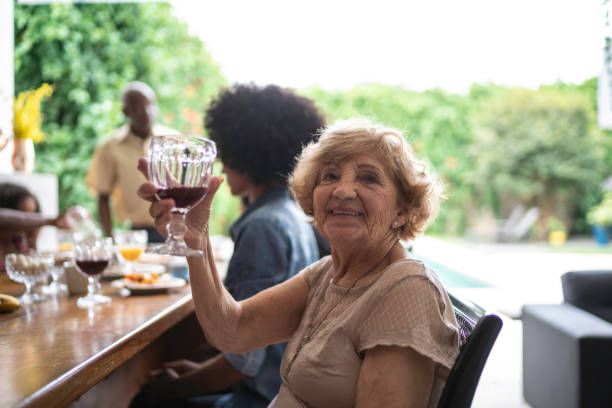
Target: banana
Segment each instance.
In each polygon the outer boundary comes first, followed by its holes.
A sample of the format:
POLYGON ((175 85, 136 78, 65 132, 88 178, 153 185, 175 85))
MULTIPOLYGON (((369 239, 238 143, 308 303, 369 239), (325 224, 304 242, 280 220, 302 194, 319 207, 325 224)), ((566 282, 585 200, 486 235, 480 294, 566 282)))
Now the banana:
POLYGON ((1 294, 0 295, 0 312, 11 312, 19 308, 20 304, 18 300, 14 297, 9 295, 1 294))

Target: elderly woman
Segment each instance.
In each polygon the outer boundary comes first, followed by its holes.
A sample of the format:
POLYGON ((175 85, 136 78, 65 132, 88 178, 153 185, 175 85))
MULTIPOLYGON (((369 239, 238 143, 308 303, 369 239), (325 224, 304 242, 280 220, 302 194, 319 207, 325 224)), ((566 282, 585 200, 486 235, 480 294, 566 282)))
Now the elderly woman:
MULTIPOLYGON (((353 407, 436 406, 446 377, 458 353, 459 337, 450 300, 435 274, 409 255, 398 240, 415 238, 435 215, 442 190, 398 132, 366 121, 348 121, 339 123, 325 130, 318 141, 307 146, 303 151, 289 183, 297 202, 307 214, 312 215, 320 232, 331 243, 332 253, 288 280, 241 302, 236 302, 224 288, 216 271, 208 235, 211 202, 222 178, 212 178, 209 193, 188 215, 189 231, 185 238, 190 247, 203 249, 205 255, 188 258, 193 297, 199 321, 209 341, 220 349, 243 352, 266 345, 289 340, 281 366, 282 386, 271 407, 353 407)), ((162 228, 172 204, 163 200, 152 203, 151 213, 162 228)), ((155 186, 145 183, 139 191, 143 198, 154 200, 155 186)))

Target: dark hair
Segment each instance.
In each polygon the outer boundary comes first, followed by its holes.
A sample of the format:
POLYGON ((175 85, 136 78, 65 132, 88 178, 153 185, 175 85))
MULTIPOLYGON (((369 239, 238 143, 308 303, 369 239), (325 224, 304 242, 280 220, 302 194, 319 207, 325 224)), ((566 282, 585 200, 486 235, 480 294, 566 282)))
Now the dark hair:
POLYGON ((295 163, 295 158, 304 146, 318 137, 317 131, 324 126, 324 118, 312 101, 296 94, 292 90, 273 85, 259 87, 253 84, 237 84, 223 91, 208 109, 206 113, 205 126, 209 136, 217 145, 221 161, 233 169, 248 175, 255 184, 264 185, 284 184, 295 163))
POLYGON ((30 197, 35 201, 36 205, 36 212, 40 214, 40 205, 38 199, 26 188, 22 186, 16 184, 10 183, 0 183, 0 208, 12 209, 17 210, 19 207, 19 205, 23 199, 30 197))

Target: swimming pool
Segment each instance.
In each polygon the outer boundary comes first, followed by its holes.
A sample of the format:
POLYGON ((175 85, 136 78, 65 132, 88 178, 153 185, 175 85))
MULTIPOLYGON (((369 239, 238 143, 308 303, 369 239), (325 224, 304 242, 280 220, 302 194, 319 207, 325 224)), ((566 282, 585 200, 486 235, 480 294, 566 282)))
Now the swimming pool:
POLYGON ((421 256, 417 256, 424 264, 435 272, 446 288, 469 288, 492 287, 490 285, 478 280, 461 273, 462 272, 457 271, 439 263, 432 261, 421 256))

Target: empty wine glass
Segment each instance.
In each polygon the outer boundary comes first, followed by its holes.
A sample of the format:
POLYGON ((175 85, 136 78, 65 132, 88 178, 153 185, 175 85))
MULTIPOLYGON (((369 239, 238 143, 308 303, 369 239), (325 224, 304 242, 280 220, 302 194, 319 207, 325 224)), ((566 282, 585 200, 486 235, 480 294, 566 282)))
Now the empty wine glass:
POLYGON ((50 254, 32 255, 18 254, 14 253, 6 255, 5 260, 5 267, 9 277, 14 281, 25 284, 26 288, 26 292, 19 298, 20 302, 24 304, 28 304, 43 301, 44 297, 33 291, 34 285, 38 282, 47 279, 54 264, 54 257, 50 254))
POLYGON ((82 297, 77 300, 77 306, 84 308, 89 308, 99 304, 112 302, 110 298, 97 293, 99 286, 99 280, 100 276, 108 265, 113 253, 113 243, 111 238, 104 238, 100 239, 90 238, 75 242, 74 251, 75 262, 78 270, 88 278, 88 292, 86 296, 82 297))
POLYGON ((61 296, 68 295, 68 288, 66 284, 62 282, 64 275, 64 270, 62 266, 64 262, 72 258, 72 252, 59 252, 52 255, 54 259, 54 265, 51 269, 50 273, 51 279, 51 283, 42 287, 42 292, 46 295, 57 296, 61 296))
POLYGON ((161 198, 173 198, 176 206, 172 210, 172 219, 168 226, 168 237, 165 243, 158 245, 152 245, 147 248, 147 252, 171 255, 186 256, 199 254, 203 252, 189 248, 184 244, 185 222, 185 216, 189 209, 199 202, 206 193, 216 155, 216 148, 215 143, 202 137, 177 135, 179 136, 156 136, 152 138, 149 148, 149 180, 158 187, 157 195, 161 198))
MULTIPOLYGON (((57 243, 58 241, 57 251, 54 255, 54 265, 50 273, 51 279, 51 283, 42 287, 42 291, 45 295, 58 296, 68 295, 68 288, 66 284, 62 282, 64 275, 63 263, 73 257, 73 251, 74 241, 73 232, 69 230, 57 230, 57 243)), ((77 210, 70 209, 68 213, 72 214, 77 210)))

